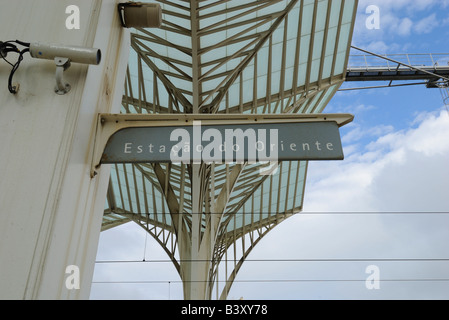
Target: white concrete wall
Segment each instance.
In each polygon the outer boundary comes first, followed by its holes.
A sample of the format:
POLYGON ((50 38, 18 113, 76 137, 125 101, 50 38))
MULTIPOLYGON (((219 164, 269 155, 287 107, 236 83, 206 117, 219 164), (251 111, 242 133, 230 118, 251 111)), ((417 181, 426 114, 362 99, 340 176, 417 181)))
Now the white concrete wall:
MULTIPOLYGON (((27 53, 14 77, 14 82, 20 82, 20 91, 15 95, 9 93, 7 85, 11 66, 0 59, 0 299, 87 299, 89 295, 109 175, 108 167, 104 165, 94 179, 89 178, 97 113, 119 113, 129 48, 129 31, 121 27, 116 7, 117 0, 0 0, 0 41, 15 40, 49 42, 100 48, 102 52, 102 63, 98 66, 87 66, 74 63, 64 74, 65 80, 71 84, 72 90, 66 95, 58 95, 54 93, 56 67, 53 61, 33 59, 27 53), (68 290, 65 285, 67 277, 66 268, 69 264, 79 266, 81 278, 80 289, 68 290), (70 5, 77 5, 80 9, 80 30, 70 30, 66 28, 66 8, 70 5)), ((18 55, 10 53, 7 59, 14 63, 18 55)))

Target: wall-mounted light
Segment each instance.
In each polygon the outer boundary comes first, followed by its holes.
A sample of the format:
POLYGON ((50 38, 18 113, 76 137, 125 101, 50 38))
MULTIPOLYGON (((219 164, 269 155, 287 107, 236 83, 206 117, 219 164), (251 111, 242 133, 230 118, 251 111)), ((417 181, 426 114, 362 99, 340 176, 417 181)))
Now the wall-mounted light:
POLYGON ((159 28, 162 23, 162 10, 159 4, 153 3, 131 2, 117 4, 121 21, 123 27, 130 28, 159 28))

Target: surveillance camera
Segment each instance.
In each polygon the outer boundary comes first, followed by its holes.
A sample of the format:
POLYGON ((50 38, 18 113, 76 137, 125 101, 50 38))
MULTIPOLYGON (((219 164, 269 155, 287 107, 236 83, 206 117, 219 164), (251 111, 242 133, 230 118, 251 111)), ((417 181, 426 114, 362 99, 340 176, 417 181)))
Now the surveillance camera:
POLYGON ((101 50, 99 49, 82 47, 78 46, 70 46, 57 44, 35 43, 31 43, 29 48, 30 54, 33 58, 53 60, 58 57, 59 58, 66 58, 75 63, 98 65, 101 60, 101 50))
POLYGON ((13 85, 12 80, 14 74, 23 59, 24 53, 29 52, 32 58, 53 60, 56 65, 56 80, 55 93, 62 95, 70 91, 70 85, 63 80, 63 74, 65 70, 69 68, 72 62, 76 63, 98 65, 101 60, 101 52, 99 49, 76 46, 70 46, 58 44, 38 43, 30 43, 16 40, 14 41, 0 42, 0 58, 5 59, 8 52, 14 52, 20 54, 17 62, 13 65, 10 63, 13 67, 10 74, 8 82, 8 89, 12 94, 16 94, 18 91, 18 85, 13 85), (15 43, 26 47, 22 50, 19 50, 15 43))
POLYGON ((130 28, 159 28, 162 23, 162 10, 160 5, 155 3, 127 2, 129 3, 122 3, 118 4, 119 13, 123 27, 130 28))

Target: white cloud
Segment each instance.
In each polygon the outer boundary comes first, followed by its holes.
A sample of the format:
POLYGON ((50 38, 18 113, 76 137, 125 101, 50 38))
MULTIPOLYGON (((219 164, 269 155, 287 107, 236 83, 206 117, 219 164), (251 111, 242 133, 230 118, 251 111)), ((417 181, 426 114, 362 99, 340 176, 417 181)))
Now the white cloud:
POLYGON ((436 5, 440 5, 447 6, 447 0, 442 1, 440 0, 398 0, 394 1, 388 0, 359 0, 359 10, 361 11, 368 6, 373 4, 379 6, 382 10, 386 12, 395 11, 401 11, 410 14, 417 11, 422 11, 431 8, 436 5))
POLYGON ((448 20, 443 18, 440 21, 437 12, 448 8, 448 1, 428 0, 413 1, 407 0, 399 0, 395 1, 385 0, 360 0, 359 7, 354 33, 354 42, 366 48, 369 44, 372 47, 376 45, 380 52, 405 51, 407 44, 403 43, 401 48, 391 48, 392 43, 391 39, 397 39, 397 37, 408 37, 414 34, 428 34, 438 27, 446 24, 448 20), (371 5, 378 6, 380 13, 380 29, 376 30, 368 30, 365 25, 366 19, 371 16, 365 12, 366 8, 371 5), (380 46, 389 39, 389 46, 380 46), (430 9, 434 12, 429 14, 430 9))
POLYGON ((434 28, 438 27, 439 26, 439 22, 437 18, 435 13, 432 14, 422 19, 415 24, 414 29, 418 34, 426 34, 432 32, 434 28))
POLYGON ((353 123, 346 128, 351 130, 342 137, 342 142, 345 144, 350 144, 361 140, 367 137, 371 138, 376 137, 392 132, 395 129, 391 126, 387 125, 381 125, 369 128, 363 127, 361 125, 353 123))
MULTIPOLYGON (((248 258, 253 259, 286 259, 405 258, 446 258, 449 253, 448 215, 433 213, 448 210, 449 170, 449 115, 445 111, 437 114, 428 113, 417 116, 414 129, 384 134, 365 149, 354 153, 344 162, 316 162, 310 164, 304 206, 304 213, 294 216, 274 229, 260 244, 248 258)), ((299 282, 299 283, 263 285, 235 284, 231 292, 249 299, 269 299, 273 298, 298 299, 449 299, 447 287, 442 284, 404 282, 400 283, 382 283, 381 291, 368 291, 360 282, 342 284, 313 282, 299 282)), ((248 278, 331 279, 365 279, 364 268, 371 262, 288 262, 267 264, 256 269, 253 264, 248 264, 241 270, 240 279, 248 278)), ((436 263, 411 263, 403 262, 385 263, 375 262, 380 268, 384 279, 410 279, 448 277, 444 265, 436 263)))
MULTIPOLYGON (((372 128, 362 132, 361 127, 355 126, 354 132, 350 131, 347 138, 343 137, 348 143, 352 143, 364 135, 381 136, 358 152, 353 151, 350 157, 343 162, 312 163, 308 178, 310 183, 305 197, 310 200, 305 202, 306 209, 312 210, 316 207, 328 206, 348 210, 359 200, 352 198, 354 193, 363 193, 365 197, 371 196, 371 188, 374 181, 382 180, 386 171, 390 172, 391 168, 406 167, 411 170, 402 178, 394 174, 393 179, 398 179, 400 183, 407 180, 412 185, 415 178, 421 175, 435 178, 437 183, 439 177, 449 184, 449 167, 444 163, 449 157, 449 114, 443 110, 439 115, 431 114, 422 114, 416 117, 420 121, 418 127, 404 131, 394 132, 392 127, 386 126, 372 128), (351 199, 342 199, 334 196, 337 184, 339 194, 347 188, 346 197, 351 199), (440 165, 431 167, 421 165, 426 161, 440 165), (333 201, 348 203, 341 207, 333 205, 333 201), (324 195, 330 197, 324 202, 320 200, 324 195), (315 177, 314 168, 319 171, 315 177)), ((428 186, 416 185, 416 190, 421 190, 422 194, 427 194, 428 186)), ((446 205, 449 209, 449 197, 442 197, 441 209, 446 205)), ((386 195, 394 194, 398 190, 385 190, 386 195)))
POLYGON ((388 52, 391 45, 387 45, 384 41, 375 41, 370 43, 364 48, 368 51, 380 54, 388 52))
POLYGON ((397 33, 402 36, 405 36, 410 35, 413 24, 412 20, 408 18, 404 18, 399 24, 397 28, 397 33))

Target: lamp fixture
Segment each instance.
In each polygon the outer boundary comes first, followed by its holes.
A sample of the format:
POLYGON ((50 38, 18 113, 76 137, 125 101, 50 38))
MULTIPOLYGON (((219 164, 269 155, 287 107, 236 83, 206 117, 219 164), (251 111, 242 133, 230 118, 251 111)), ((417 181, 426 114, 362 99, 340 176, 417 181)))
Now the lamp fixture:
POLYGON ((123 27, 128 28, 160 28, 162 21, 162 12, 160 4, 153 3, 131 2, 126 3, 119 3, 118 8, 121 21, 123 27))

